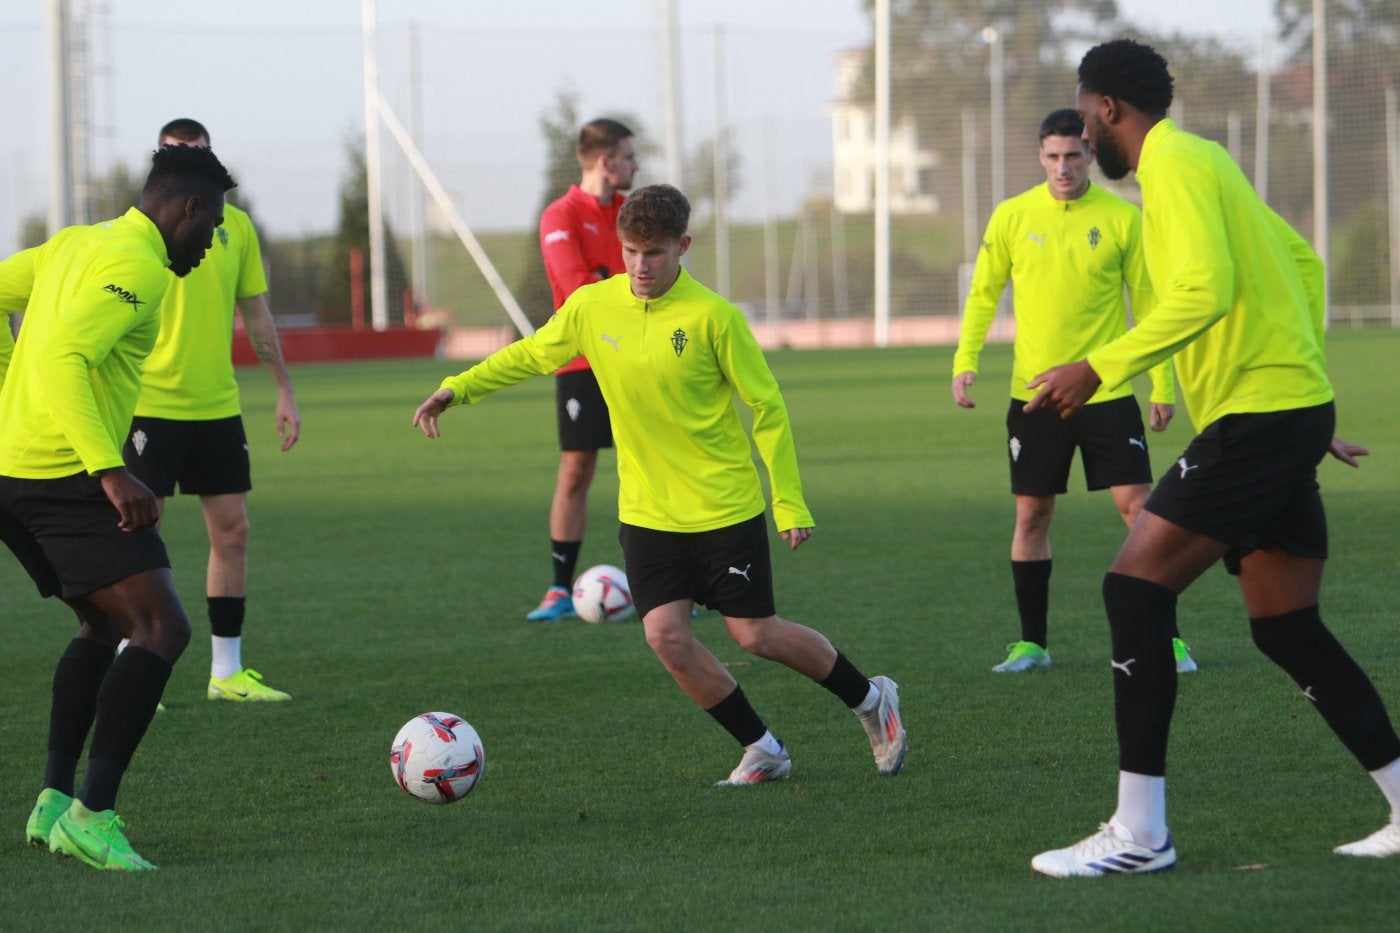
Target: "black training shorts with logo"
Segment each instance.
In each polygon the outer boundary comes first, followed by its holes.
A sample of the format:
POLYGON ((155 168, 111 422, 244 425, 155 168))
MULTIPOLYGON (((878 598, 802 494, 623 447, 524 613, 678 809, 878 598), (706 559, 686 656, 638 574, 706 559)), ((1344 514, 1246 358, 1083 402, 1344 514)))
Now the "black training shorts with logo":
POLYGON ((1043 496, 1065 494, 1075 448, 1079 449, 1088 491, 1124 485, 1151 484, 1152 475, 1141 411, 1135 398, 1130 396, 1089 405, 1067 419, 1048 407, 1026 414, 1023 400, 1012 399, 1006 418, 1012 494, 1043 496))
POLYGON ((596 378, 591 370, 578 370, 557 374, 555 378, 558 433, 560 450, 593 451, 613 446, 609 412, 596 378))
POLYGON ((246 492, 251 489, 250 462, 246 435, 240 416, 211 420, 186 421, 138 416, 134 420, 122 452, 123 458, 131 471, 159 497, 174 496, 177 486, 181 493, 189 495, 220 495, 246 492))
POLYGON ((1276 412, 1226 415, 1206 427, 1164 474, 1143 508, 1188 530, 1231 545, 1224 559, 1230 573, 1239 573, 1239 560, 1255 549, 1273 548, 1298 557, 1326 559, 1328 551, 1326 520, 1315 469, 1328 450, 1335 425, 1335 406, 1330 402, 1320 406, 1276 412))
POLYGON ((714 530, 695 533, 660 531, 622 523, 619 534, 629 584, 638 616, 643 618, 652 609, 680 599, 691 599, 732 618, 766 618, 775 614, 768 535, 764 513, 752 519, 714 530))

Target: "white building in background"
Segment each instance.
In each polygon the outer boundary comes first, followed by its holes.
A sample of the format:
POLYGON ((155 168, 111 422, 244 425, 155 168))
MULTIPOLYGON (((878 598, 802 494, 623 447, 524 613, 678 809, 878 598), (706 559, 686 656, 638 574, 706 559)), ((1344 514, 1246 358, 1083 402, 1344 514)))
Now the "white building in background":
MULTIPOLYGON (((853 49, 839 55, 836 62, 836 98, 831 107, 833 133, 834 203, 837 209, 845 213, 871 212, 874 208, 875 152, 874 106, 855 99, 856 86, 869 55, 869 49, 853 49)), ((939 212, 940 203, 933 191, 933 174, 943 161, 940 153, 920 146, 915 122, 908 114, 894 120, 890 129, 890 209, 893 214, 930 214, 939 212)))

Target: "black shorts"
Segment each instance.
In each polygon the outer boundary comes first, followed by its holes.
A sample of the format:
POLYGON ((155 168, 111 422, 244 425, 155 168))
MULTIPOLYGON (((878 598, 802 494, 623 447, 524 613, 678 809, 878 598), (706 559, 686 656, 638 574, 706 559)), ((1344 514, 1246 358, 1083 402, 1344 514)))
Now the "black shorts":
POLYGON ((16 555, 37 586, 40 596, 59 596, 69 599, 85 596, 143 571, 171 567, 164 543, 153 527, 127 533, 118 527, 120 515, 102 490, 100 479, 84 472, 67 477, 41 480, 0 477, 0 538, 16 555))
POLYGON ((766 618, 775 614, 766 517, 762 513, 751 520, 711 531, 691 533, 659 531, 621 523, 619 534, 628 580, 638 616, 643 618, 652 609, 680 599, 691 599, 732 618, 766 618))
POLYGON ((577 370, 556 375, 556 400, 559 444, 561 450, 582 451, 594 451, 613 446, 609 412, 595 376, 591 370, 577 370))
POLYGON ((1071 417, 1063 420, 1057 411, 1046 407, 1028 414, 1023 410, 1025 402, 1012 398, 1006 418, 1012 494, 1038 496, 1065 494, 1075 448, 1079 449, 1088 491, 1124 485, 1151 484, 1152 476, 1141 412, 1135 397, 1129 396, 1087 406, 1071 417))
POLYGON ((1230 545, 1224 561, 1230 573, 1238 573, 1240 560, 1254 549, 1274 548, 1299 557, 1326 559, 1328 550, 1326 518, 1316 478, 1316 466, 1327 453, 1335 425, 1335 409, 1331 402, 1321 406, 1277 412, 1226 415, 1207 427, 1165 473, 1143 507, 1150 512, 1192 531, 1230 545))
POLYGON ((129 469, 159 497, 169 497, 175 493, 177 484, 181 493, 195 495, 220 495, 246 492, 251 489, 250 461, 245 431, 240 416, 214 420, 186 421, 136 416, 123 449, 123 457, 129 469))

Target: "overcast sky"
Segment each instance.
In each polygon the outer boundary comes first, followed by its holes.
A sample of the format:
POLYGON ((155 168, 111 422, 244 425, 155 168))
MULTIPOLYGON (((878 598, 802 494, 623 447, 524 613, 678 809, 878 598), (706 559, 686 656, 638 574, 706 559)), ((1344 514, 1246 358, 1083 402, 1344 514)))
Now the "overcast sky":
MULTIPOLYGON (((230 4, 182 0, 73 0, 75 6, 106 9, 93 43, 94 115, 100 122, 92 147, 99 172, 117 161, 139 166, 153 146, 158 127, 173 116, 194 116, 210 126, 216 149, 243 183, 267 232, 278 236, 325 231, 334 224, 346 139, 364 130, 359 0, 245 0, 230 4)), ((538 120, 565 87, 577 94, 581 116, 618 111, 637 115, 654 143, 661 143, 663 120, 659 48, 660 0, 529 0, 490 4, 465 0, 378 0, 384 91, 408 121, 410 23, 419 24, 424 150, 471 224, 483 229, 529 227, 544 166, 538 120)), ((679 0, 683 99, 687 149, 709 135, 714 124, 715 23, 723 23, 728 69, 726 122, 747 142, 740 148, 746 169, 735 214, 759 217, 768 203, 785 212, 802 196, 829 184, 833 58, 838 51, 868 44, 871 30, 861 0, 679 0)), ((45 0, 8 0, 0 6, 0 77, 8 131, 0 145, 0 255, 14 250, 20 220, 47 204, 49 135, 47 93, 45 0)), ((1117 0, 1126 18, 1155 28, 1213 34, 1251 43, 1272 26, 1272 0, 1117 0)), ((662 167, 659 153, 643 169, 642 181, 658 180, 662 167)))

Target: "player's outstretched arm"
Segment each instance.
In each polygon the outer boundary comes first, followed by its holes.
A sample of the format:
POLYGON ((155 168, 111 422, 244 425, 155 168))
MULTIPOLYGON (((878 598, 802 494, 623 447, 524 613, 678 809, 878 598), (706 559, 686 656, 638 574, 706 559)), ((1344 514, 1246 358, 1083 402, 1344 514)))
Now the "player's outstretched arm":
POLYGON ((953 378, 951 390, 953 399, 958 406, 971 409, 975 407, 975 403, 970 397, 967 390, 976 379, 976 373, 969 371, 957 373, 953 378))
POLYGON ((1059 411, 1062 418, 1069 418, 1083 407, 1101 385, 1101 379, 1086 359, 1077 362, 1054 367, 1038 375, 1027 385, 1029 389, 1039 389, 1033 399, 1024 406, 1024 411, 1028 413, 1046 407, 1059 411))
POLYGON ((814 530, 811 526, 780 531, 780 537, 789 544, 791 550, 795 550, 806 540, 810 537, 814 530))
POLYGON ((1356 458, 1369 455, 1370 451, 1363 446, 1351 444, 1339 438, 1334 436, 1329 446, 1329 453, 1334 457, 1345 464, 1354 468, 1359 468, 1360 464, 1356 458))
POLYGON ((417 409, 413 418, 412 424, 421 429, 426 437, 435 438, 441 435, 438 420, 443 411, 450 405, 455 397, 453 390, 448 388, 442 388, 430 395, 417 409))

